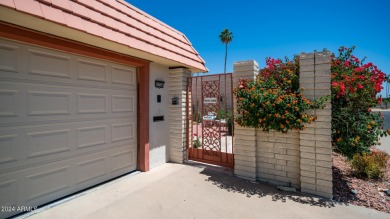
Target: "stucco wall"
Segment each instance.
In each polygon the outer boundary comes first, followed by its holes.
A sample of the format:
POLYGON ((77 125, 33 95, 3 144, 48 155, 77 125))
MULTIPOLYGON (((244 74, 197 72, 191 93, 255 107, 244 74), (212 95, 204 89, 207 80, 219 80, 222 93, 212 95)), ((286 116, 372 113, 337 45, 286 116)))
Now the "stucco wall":
POLYGON ((169 160, 168 149, 169 151, 169 107, 170 103, 169 98, 169 68, 166 66, 154 63, 150 63, 150 76, 149 109, 149 116, 150 114, 149 125, 150 130, 149 133, 150 144, 149 159, 150 169, 151 169, 165 163, 169 160), (155 80, 160 80, 165 81, 164 88, 159 89, 155 87, 155 80), (153 122, 153 116, 164 116, 164 121, 153 122), (159 104, 157 101, 157 95, 161 95, 161 101, 159 104))

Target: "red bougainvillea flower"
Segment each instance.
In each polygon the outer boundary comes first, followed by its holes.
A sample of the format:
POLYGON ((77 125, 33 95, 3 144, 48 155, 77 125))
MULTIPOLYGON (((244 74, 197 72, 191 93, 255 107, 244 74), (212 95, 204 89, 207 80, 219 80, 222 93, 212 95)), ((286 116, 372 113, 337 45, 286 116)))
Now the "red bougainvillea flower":
POLYGON ((387 136, 390 132, 383 130, 383 119, 381 113, 372 112, 371 108, 376 106, 383 101, 379 94, 383 88, 382 84, 386 80, 386 75, 371 62, 365 63, 357 58, 352 53, 355 47, 350 48, 340 47, 339 50, 340 54, 331 56, 331 64, 332 116, 332 140, 335 145, 336 150, 351 158, 354 154, 359 153, 368 152, 370 147, 378 144, 378 140, 380 136, 387 136), (357 138, 357 136, 367 136, 364 138, 357 138), (346 124, 349 126, 345 129, 346 124))
POLYGON ((354 72, 355 70, 355 74, 356 73, 362 72, 363 70, 363 68, 362 67, 359 67, 355 68, 354 72))

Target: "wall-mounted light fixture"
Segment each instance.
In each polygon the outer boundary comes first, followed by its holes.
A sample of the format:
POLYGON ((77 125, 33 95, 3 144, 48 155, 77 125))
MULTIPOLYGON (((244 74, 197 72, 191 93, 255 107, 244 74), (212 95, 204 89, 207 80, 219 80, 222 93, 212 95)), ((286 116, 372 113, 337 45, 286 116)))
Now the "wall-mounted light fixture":
POLYGON ((165 81, 159 80, 155 80, 155 87, 159 88, 159 89, 164 87, 165 81))

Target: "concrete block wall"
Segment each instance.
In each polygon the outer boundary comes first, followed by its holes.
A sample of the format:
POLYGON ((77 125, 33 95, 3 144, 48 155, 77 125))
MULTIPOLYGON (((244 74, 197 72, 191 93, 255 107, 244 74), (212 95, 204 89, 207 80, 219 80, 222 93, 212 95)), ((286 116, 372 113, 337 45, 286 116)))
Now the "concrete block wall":
POLYGON ((300 159, 299 155, 300 151, 300 135, 299 131, 289 131, 287 134, 274 131, 266 132, 257 129, 257 167, 258 165, 257 174, 257 178, 258 180, 278 185, 289 186, 300 188, 300 159))
MULTIPOLYGON (((290 131, 286 134, 278 132, 272 131, 268 133, 252 128, 241 127, 235 123, 234 138, 235 174, 239 177, 251 180, 256 180, 263 181, 279 185, 291 186, 300 189, 304 192, 329 198, 332 198, 332 185, 331 130, 331 105, 329 101, 324 109, 311 110, 307 113, 318 116, 317 121, 307 125, 306 129, 302 131, 290 131)), ((318 98, 322 96, 330 94, 330 54, 326 52, 324 53, 311 53, 307 54, 303 53, 300 56, 300 85, 305 88, 304 95, 310 99, 318 98)), ((245 79, 253 80, 258 72, 258 64, 254 61, 234 62, 233 82, 236 87, 240 78, 245 79)), ((236 109, 236 100, 234 100, 234 108, 236 109)))
MULTIPOLYGON (((238 147, 234 147, 234 172, 238 177, 243 178, 254 181, 257 179, 257 175, 256 138, 257 137, 255 128, 251 128, 241 127, 236 124, 234 131, 234 145, 238 145, 238 147)), ((252 60, 239 62, 234 63, 233 85, 237 86, 240 79, 253 80, 255 79, 259 71, 258 65, 256 61, 252 60)), ((236 98, 234 97, 233 101, 234 109, 236 109, 236 98)))
MULTIPOLYGON (((329 100, 324 109, 319 109, 311 110, 307 113, 317 115, 317 120, 311 124, 306 125, 306 129, 300 132, 300 154, 301 160, 300 169, 301 191, 312 194, 318 195, 323 197, 332 198, 332 192, 333 188, 332 179, 332 159, 331 154, 332 150, 331 135, 331 105, 329 100)), ((329 52, 322 52, 318 53, 300 54, 300 85, 305 88, 303 95, 310 99, 319 98, 323 96, 331 94, 331 79, 330 62, 331 60, 329 52)))
POLYGON ((170 136, 169 157, 169 161, 177 163, 183 163, 186 158, 187 160, 186 142, 187 144, 186 127, 186 100, 187 78, 192 76, 189 70, 184 68, 177 68, 175 69, 170 69, 169 74, 169 98, 170 102, 169 109, 169 122, 170 120, 169 129, 170 136), (179 105, 172 105, 172 97, 179 97, 179 105))

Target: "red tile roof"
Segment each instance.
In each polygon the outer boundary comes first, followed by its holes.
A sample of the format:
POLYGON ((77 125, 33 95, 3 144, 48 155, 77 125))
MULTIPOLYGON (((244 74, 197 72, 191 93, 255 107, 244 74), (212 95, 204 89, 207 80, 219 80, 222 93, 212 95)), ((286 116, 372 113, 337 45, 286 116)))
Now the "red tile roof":
POLYGON ((0 5, 6 6, 22 12, 26 13, 97 36, 155 55, 169 59, 194 68, 206 71, 205 63, 196 50, 192 46, 189 40, 180 32, 165 24, 122 0, 67 0, 1 0, 0 5))

